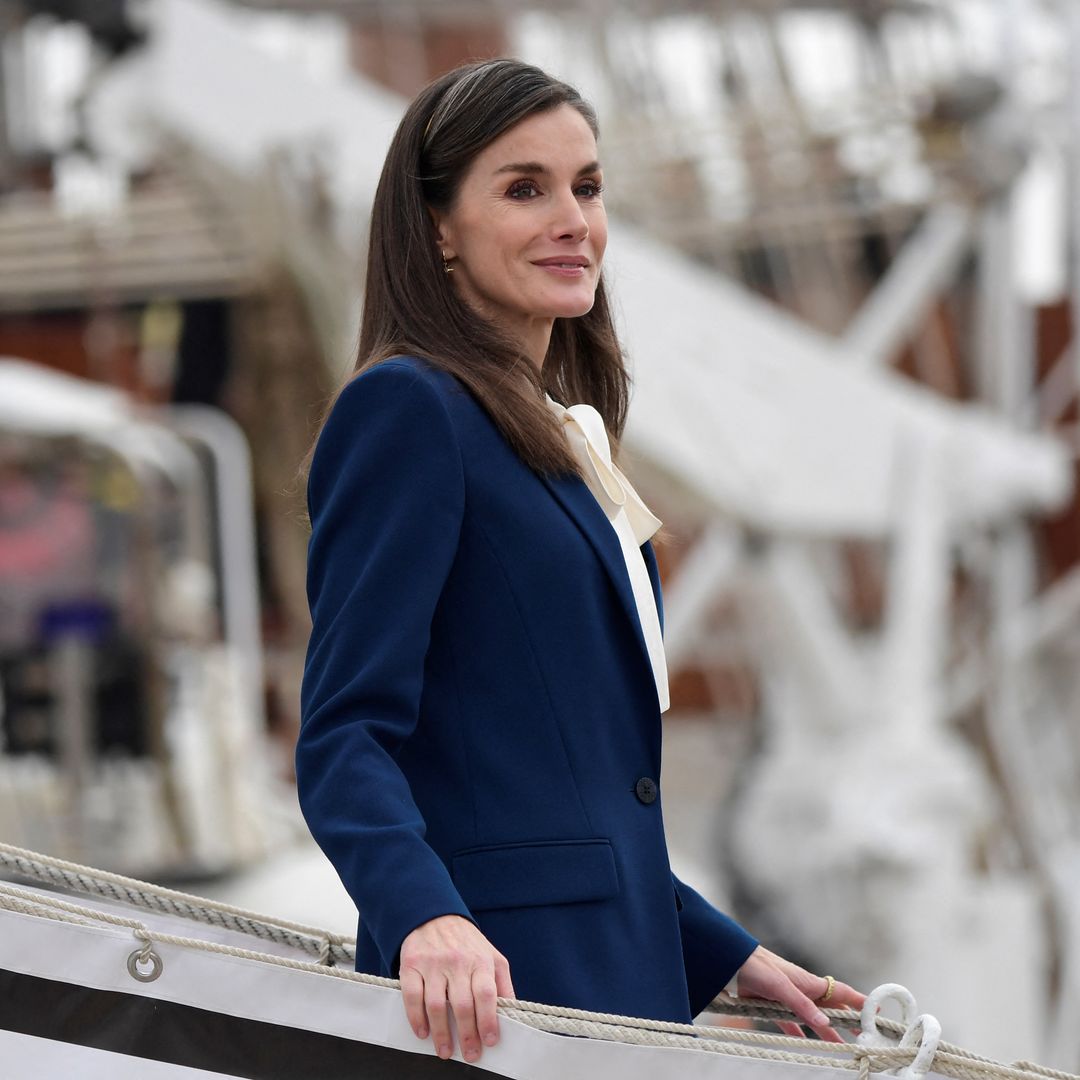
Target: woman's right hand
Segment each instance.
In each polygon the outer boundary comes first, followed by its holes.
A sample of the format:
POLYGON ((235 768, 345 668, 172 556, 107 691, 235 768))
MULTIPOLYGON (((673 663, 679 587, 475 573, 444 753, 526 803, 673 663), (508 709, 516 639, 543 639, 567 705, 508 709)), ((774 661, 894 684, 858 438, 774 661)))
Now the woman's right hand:
POLYGON ((418 1038, 426 1039, 430 1033, 438 1057, 451 1058, 454 1048, 449 1023, 447 1006, 453 1007, 463 1058, 472 1063, 480 1058, 482 1046, 494 1046, 500 1037, 496 1009, 497 997, 515 998, 508 963, 472 922, 458 915, 444 915, 422 924, 405 937, 400 950, 400 981, 408 1020, 418 1038))

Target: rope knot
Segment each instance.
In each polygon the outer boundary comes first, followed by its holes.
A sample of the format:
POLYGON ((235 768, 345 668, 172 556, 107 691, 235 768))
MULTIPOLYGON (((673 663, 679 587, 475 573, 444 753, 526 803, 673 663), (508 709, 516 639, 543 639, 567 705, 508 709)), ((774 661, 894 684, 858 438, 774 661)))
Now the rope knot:
POLYGON ((150 964, 153 951, 153 940, 149 932, 145 926, 139 925, 133 928, 133 933, 137 940, 142 941, 142 947, 137 954, 139 962, 143 964, 150 964))
POLYGON ((320 952, 318 958, 318 963, 327 966, 334 966, 332 956, 332 951, 335 947, 340 948, 342 945, 342 939, 339 935, 326 931, 321 942, 320 952))
POLYGON ((860 1047, 853 1048, 853 1056, 858 1065, 858 1080, 869 1080, 871 1069, 871 1054, 867 1049, 860 1047))

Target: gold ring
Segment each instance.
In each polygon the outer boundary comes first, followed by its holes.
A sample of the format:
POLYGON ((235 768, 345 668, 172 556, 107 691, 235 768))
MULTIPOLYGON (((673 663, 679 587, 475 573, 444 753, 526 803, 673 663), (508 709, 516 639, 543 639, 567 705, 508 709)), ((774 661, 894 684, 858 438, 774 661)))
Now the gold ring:
POLYGON ((836 981, 834 977, 830 975, 826 975, 825 978, 827 985, 826 991, 818 1000, 822 1003, 826 1003, 833 997, 836 985, 836 981))

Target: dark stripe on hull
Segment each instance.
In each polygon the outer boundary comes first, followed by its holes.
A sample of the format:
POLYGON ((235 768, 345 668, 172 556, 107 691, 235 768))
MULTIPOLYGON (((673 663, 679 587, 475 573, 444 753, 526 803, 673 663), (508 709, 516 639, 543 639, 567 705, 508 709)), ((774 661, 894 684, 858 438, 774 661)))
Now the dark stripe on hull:
MULTIPOLYGON (((0 969, 0 1029, 254 1080, 296 1080, 307 1076, 323 1080, 423 1080, 434 1077, 465 1076, 470 1067, 459 1061, 442 1061, 433 1057, 286 1026, 232 1016, 144 996, 88 988, 0 969)), ((512 1080, 500 1074, 484 1072, 489 1080, 512 1080)))

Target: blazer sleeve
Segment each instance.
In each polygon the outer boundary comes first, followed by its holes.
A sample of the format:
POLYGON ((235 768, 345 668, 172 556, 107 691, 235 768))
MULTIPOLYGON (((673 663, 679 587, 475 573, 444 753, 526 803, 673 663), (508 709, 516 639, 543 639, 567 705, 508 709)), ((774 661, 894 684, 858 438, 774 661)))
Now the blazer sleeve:
POLYGON ((425 840, 425 822, 394 758, 417 724, 432 616, 456 552, 464 511, 464 475, 454 429, 439 394, 414 367, 385 360, 354 379, 339 396, 319 437, 309 474, 308 503, 311 522, 307 584, 312 626, 301 691, 301 724, 296 753, 297 796, 310 829, 351 895, 389 970, 395 971, 400 944, 410 931, 432 918, 450 913, 472 918, 441 860, 425 840))
POLYGON ((731 918, 717 909, 698 893, 672 874, 672 878, 679 904, 678 914, 691 1011, 692 1015, 697 1016, 730 981, 758 945, 757 940, 731 918))

